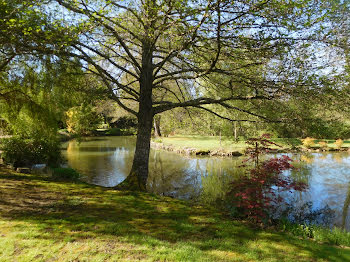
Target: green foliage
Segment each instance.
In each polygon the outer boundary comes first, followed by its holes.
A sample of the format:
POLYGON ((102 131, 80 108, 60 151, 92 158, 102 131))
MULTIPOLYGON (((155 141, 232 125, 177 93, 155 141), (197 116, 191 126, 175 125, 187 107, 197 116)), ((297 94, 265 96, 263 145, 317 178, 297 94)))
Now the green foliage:
POLYGON ((312 227, 313 234, 313 238, 317 241, 318 241, 335 245, 342 245, 349 246, 350 244, 350 232, 346 232, 346 231, 339 228, 334 228, 332 229, 326 228, 319 226, 316 226, 312 227))
POLYGON ((330 120, 318 118, 317 120, 312 123, 311 123, 305 127, 308 127, 307 133, 311 136, 318 138, 334 138, 339 137, 346 138, 350 136, 349 125, 345 123, 345 121, 334 120, 330 120))
MULTIPOLYGON (((0 28, 1 32, 0 37, 0 47, 2 50, 1 55, 12 60, 14 56, 25 56, 29 54, 37 55, 38 53, 45 54, 50 53, 50 51, 66 50, 67 46, 74 40, 76 36, 75 27, 72 26, 68 28, 63 26, 61 22, 50 23, 52 20, 47 12, 43 11, 47 8, 44 5, 46 1, 38 0, 29 0, 25 1, 19 0, 0 0, 0 18, 1 16, 0 28)), ((4 68, 0 67, 0 71, 4 68)))
POLYGON ((109 129, 107 132, 106 130, 106 135, 116 136, 120 136, 123 135, 123 131, 119 128, 113 128, 109 129))
POLYGON ((71 168, 53 168, 52 171, 52 176, 54 179, 71 180, 76 180, 80 178, 80 174, 75 170, 71 168))
POLYGON ((279 225, 282 230, 283 231, 292 233, 293 235, 305 238, 313 238, 314 234, 313 235, 313 230, 312 226, 310 226, 303 224, 298 224, 290 223, 289 221, 285 220, 281 220, 279 225))
MULTIPOLYGON (((41 112, 31 111, 30 109, 22 108, 15 117, 14 114, 15 112, 11 111, 7 113, 3 112, 4 119, 7 121, 12 134, 16 136, 27 138, 37 139, 41 139, 43 137, 49 138, 54 140, 57 134, 57 123, 55 119, 51 113, 47 111, 45 112, 41 112)), ((41 108, 44 110, 46 108, 41 108)))
MULTIPOLYGON (((129 115, 125 115, 127 116, 121 116, 114 122, 111 125, 114 127, 122 129, 127 129, 136 128, 137 126, 137 118, 134 117, 129 115)), ((121 115, 121 112, 120 113, 121 115)))
POLYGON ((307 118, 305 119, 299 119, 290 123, 278 124, 272 124, 268 126, 268 130, 272 130, 280 137, 303 137, 308 136, 318 138, 322 138, 333 139, 338 137, 345 138, 350 137, 349 125, 343 120, 341 121, 332 119, 328 119, 317 117, 318 112, 310 112, 304 116, 299 116, 299 118, 307 118))
POLYGON ((113 128, 110 129, 105 132, 105 135, 112 136, 124 136, 135 135, 135 131, 131 128, 127 129, 113 128))
POLYGON ((57 166, 61 160, 61 156, 60 145, 58 140, 52 140, 43 138, 39 139, 24 139, 24 138, 15 136, 11 138, 7 139, 3 142, 3 158, 6 163, 11 164, 16 167, 29 166, 29 167, 34 164, 40 164, 44 163, 50 166, 57 166))
POLYGON ((101 117, 97 114, 92 105, 90 105, 82 104, 82 105, 75 107, 71 108, 66 114, 66 118, 67 130, 71 133, 73 133, 79 135, 86 135, 90 134, 95 130, 96 130, 98 126, 101 122, 102 121, 101 117))
POLYGON ((282 231, 291 233, 292 235, 304 238, 311 238, 318 241, 335 245, 339 245, 350 246, 350 232, 346 232, 346 231, 336 227, 332 229, 323 226, 292 223, 287 220, 279 220, 279 227, 282 231))
MULTIPOLYGON (((302 105, 294 105, 290 102, 282 105, 270 104, 262 103, 259 107, 260 111, 270 119, 280 119, 290 117, 297 118, 291 122, 273 123, 263 122, 259 123, 239 122, 235 124, 229 121, 221 119, 206 111, 192 110, 188 113, 183 109, 176 109, 162 114, 161 128, 164 135, 174 134, 181 135, 186 134, 199 135, 230 136, 233 140, 235 132, 240 139, 246 139, 250 137, 261 135, 263 133, 271 133, 274 137, 293 138, 304 137, 308 136, 323 139, 328 139, 340 137, 344 139, 350 136, 349 126, 345 120, 340 121, 336 119, 322 117, 318 117, 320 110, 307 110, 302 108, 302 105), (275 106, 279 109, 277 110, 273 107, 275 106)), ((243 116, 228 111, 224 111, 223 115, 232 119, 242 118, 243 116)), ((291 140, 291 146, 294 147, 301 145, 298 140, 291 140)), ((347 119, 345 116, 343 119, 347 119)))

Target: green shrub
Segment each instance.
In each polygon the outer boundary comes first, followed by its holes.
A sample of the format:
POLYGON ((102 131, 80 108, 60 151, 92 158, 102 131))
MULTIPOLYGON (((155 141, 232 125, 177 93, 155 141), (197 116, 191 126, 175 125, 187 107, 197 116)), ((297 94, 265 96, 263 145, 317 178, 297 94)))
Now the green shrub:
POLYGON ((112 128, 106 132, 106 135, 117 136, 121 136, 123 133, 121 129, 117 128, 112 128))
POLYGON ((313 238, 313 227, 305 224, 302 224, 292 223, 287 220, 281 220, 280 222, 280 226, 282 230, 282 231, 291 233, 292 234, 299 237, 308 238, 313 238))
POLYGON ((79 179, 80 175, 77 171, 71 168, 53 168, 52 173, 52 177, 56 179, 71 180, 75 180, 79 179))
POLYGON ((113 128, 110 129, 105 132, 105 135, 114 136, 122 136, 135 135, 136 133, 136 131, 131 128, 127 129, 113 128))
POLYGON ((81 106, 73 107, 69 109, 66 113, 66 123, 68 132, 78 135, 88 135, 92 133, 93 131, 97 129, 102 120, 100 116, 97 113, 94 107, 91 105, 82 104, 81 106))
POLYGON ((58 141, 44 138, 38 139, 24 139, 20 137, 11 137, 13 138, 6 139, 3 144, 3 152, 2 156, 6 164, 11 164, 15 167, 19 167, 26 166, 30 167, 34 164, 46 164, 50 166, 58 166, 61 160, 61 154, 60 145, 58 141))

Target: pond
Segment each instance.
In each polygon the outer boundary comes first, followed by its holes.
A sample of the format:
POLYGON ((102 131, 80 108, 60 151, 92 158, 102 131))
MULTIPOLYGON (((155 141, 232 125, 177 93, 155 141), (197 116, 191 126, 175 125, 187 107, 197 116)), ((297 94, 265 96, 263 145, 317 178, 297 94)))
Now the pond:
MULTIPOLYGON (((171 152, 151 150, 149 167, 150 171, 148 188, 155 193, 185 199, 196 199, 200 198, 204 201, 210 201, 210 198, 216 198, 225 193, 225 188, 230 180, 242 171, 240 165, 243 158, 229 158, 184 156, 171 152)), ((350 154, 346 152, 338 153, 314 153, 305 155, 301 154, 291 155, 300 169, 287 173, 299 180, 304 181, 309 185, 309 190, 301 194, 297 194, 288 197, 298 203, 312 202, 314 208, 322 208, 328 205, 335 213, 334 224, 349 230, 350 226, 349 210, 350 202, 350 154)), ((83 175, 82 180, 94 184, 106 187, 112 187, 123 181, 130 171, 135 147, 135 137, 95 137, 85 139, 81 141, 72 140, 63 144, 63 154, 67 161, 68 166, 73 168, 83 175)))

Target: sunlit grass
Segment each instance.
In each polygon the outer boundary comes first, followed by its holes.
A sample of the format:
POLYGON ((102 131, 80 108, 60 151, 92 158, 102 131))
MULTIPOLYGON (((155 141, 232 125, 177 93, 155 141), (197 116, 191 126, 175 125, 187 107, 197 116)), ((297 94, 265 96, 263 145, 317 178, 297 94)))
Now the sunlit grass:
POLYGON ((232 221, 216 210, 191 205, 182 201, 150 194, 117 191, 79 183, 59 182, 32 175, 17 174, 9 170, 1 169, 0 177, 0 261, 200 261, 350 261, 350 250, 333 246, 323 245, 313 241, 299 239, 286 234, 255 229, 241 221, 232 221))
MULTIPOLYGON (((210 151, 220 149, 235 151, 243 151, 247 146, 246 142, 241 140, 236 143, 232 137, 207 136, 200 136, 190 135, 182 136, 178 135, 178 136, 163 137, 157 140, 165 144, 172 145, 176 148, 182 148, 186 147, 195 148, 201 150, 208 150, 210 151)), ((274 138, 270 140, 281 147, 273 146, 272 144, 271 148, 290 148, 294 146, 301 146, 302 144, 301 140, 297 138, 274 138)), ((335 140, 325 140, 319 139, 315 141, 315 147, 321 147, 317 142, 323 141, 327 142, 327 146, 330 148, 336 148, 335 140)), ((350 147, 350 140, 345 140, 342 146, 344 148, 350 147)))
POLYGON ((244 141, 235 142, 232 138, 222 137, 221 138, 217 136, 173 136, 171 137, 165 137, 161 138, 163 143, 172 145, 176 147, 182 148, 187 147, 195 148, 201 150, 213 150, 221 148, 227 150, 234 150, 238 151, 243 150, 247 147, 244 141))

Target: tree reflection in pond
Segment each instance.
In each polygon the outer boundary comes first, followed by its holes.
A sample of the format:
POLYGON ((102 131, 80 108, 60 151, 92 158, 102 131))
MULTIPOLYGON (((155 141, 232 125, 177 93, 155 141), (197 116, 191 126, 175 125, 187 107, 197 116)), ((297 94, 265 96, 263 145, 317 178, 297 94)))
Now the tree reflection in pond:
POLYGON ((350 184, 349 182, 348 187, 347 194, 344 203, 342 213, 342 221, 341 228, 344 229, 348 229, 350 228, 348 224, 349 221, 348 220, 349 209, 350 201, 350 184))
POLYGON ((197 170, 192 166, 196 164, 194 160, 190 161, 186 157, 163 151, 156 151, 152 150, 150 157, 150 163, 149 167, 150 169, 148 181, 148 187, 150 191, 158 194, 171 196, 179 198, 183 198, 187 199, 192 198, 198 194, 200 181, 200 177, 197 170))
MULTIPOLYGON (((196 199, 200 196, 201 200, 215 206, 217 199, 223 198, 230 181, 243 172, 237 167, 243 158, 195 157, 189 157, 170 152, 152 150, 150 157, 150 174, 148 182, 149 190, 158 194, 187 199, 196 199)), ((290 201, 295 200, 301 205, 306 202, 312 202, 315 209, 323 208, 327 205, 335 211, 336 215, 334 223, 349 230, 350 180, 350 156, 348 152, 336 153, 313 153, 292 155, 298 169, 285 174, 292 176, 297 180, 307 182, 310 190, 300 195, 288 195, 290 201)), ((63 153, 67 159, 68 165, 84 175, 83 179, 87 182, 107 187, 112 187, 123 181, 130 170, 134 151, 135 141, 134 137, 106 137, 89 139, 80 142, 73 140, 65 143, 63 153)))

